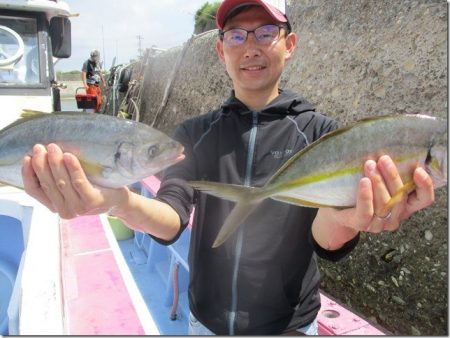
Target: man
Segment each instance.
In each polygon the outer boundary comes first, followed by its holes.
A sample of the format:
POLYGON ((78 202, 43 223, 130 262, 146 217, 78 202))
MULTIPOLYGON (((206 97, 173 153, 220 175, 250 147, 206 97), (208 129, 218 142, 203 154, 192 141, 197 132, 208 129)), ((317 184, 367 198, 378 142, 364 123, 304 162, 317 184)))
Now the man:
POLYGON ((233 206, 230 202, 193 191, 186 182, 190 180, 204 180, 255 186, 260 186, 293 154, 322 135, 336 128, 336 122, 315 112, 312 106, 296 94, 279 89, 280 77, 285 64, 292 56, 297 43, 297 35, 292 32, 283 7, 277 1, 249 0, 225 0, 218 10, 217 21, 221 36, 216 44, 217 52, 233 82, 233 94, 219 109, 186 121, 179 126, 173 136, 185 146, 185 159, 166 170, 158 196, 150 201, 126 189, 103 189, 89 184, 77 158, 70 154, 63 154, 56 145, 35 145, 32 156, 24 159, 23 176, 26 191, 65 218, 108 211, 124 220, 130 228, 146 232, 161 243, 169 244, 176 240, 187 225, 192 203, 196 206, 189 253, 190 279, 190 334, 317 334, 316 316, 320 307, 319 288, 320 277, 314 254, 336 261, 348 253, 356 246, 360 231, 376 232, 397 230, 401 221, 434 201, 434 193, 431 178, 422 168, 414 170, 415 193, 396 203, 388 214, 379 214, 394 193, 403 186, 395 165, 388 156, 365 163, 365 177, 360 181, 356 207, 344 210, 303 208, 267 199, 225 243, 217 248, 211 247, 220 228, 233 206))
POLYGON ((94 95, 97 97, 97 104, 94 110, 96 112, 98 111, 102 103, 102 96, 100 86, 100 80, 105 87, 106 83, 101 71, 100 62, 100 54, 98 50, 95 49, 90 52, 90 58, 83 63, 82 70, 82 80, 87 94, 94 95))

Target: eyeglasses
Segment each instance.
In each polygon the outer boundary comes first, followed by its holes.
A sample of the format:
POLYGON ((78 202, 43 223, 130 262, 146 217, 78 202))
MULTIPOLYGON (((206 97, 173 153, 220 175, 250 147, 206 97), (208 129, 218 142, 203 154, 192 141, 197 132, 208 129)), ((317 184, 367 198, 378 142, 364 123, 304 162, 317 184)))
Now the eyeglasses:
POLYGON ((248 37, 248 33, 254 33, 256 40, 261 44, 268 45, 274 42, 279 38, 280 30, 283 28, 287 29, 287 25, 278 25, 270 24, 261 26, 253 30, 247 30, 239 28, 235 28, 225 31, 220 31, 219 34, 220 39, 226 44, 230 46, 238 46, 244 44, 248 37))

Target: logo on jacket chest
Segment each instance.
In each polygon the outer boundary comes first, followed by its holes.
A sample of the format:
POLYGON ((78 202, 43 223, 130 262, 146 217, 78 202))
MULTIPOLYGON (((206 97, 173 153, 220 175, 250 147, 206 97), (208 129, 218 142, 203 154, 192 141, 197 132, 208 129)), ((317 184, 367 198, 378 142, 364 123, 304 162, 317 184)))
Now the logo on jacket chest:
POLYGON ((293 150, 291 149, 287 149, 283 150, 271 150, 270 152, 274 159, 279 159, 287 157, 291 157, 293 154, 293 150))

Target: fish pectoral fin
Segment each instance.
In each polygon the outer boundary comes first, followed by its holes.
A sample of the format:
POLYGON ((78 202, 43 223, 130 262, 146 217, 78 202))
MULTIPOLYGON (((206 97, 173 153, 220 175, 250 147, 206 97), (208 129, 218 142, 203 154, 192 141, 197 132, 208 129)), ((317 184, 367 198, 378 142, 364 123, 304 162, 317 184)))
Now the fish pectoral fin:
POLYGON ((79 160, 79 161, 83 169, 88 176, 101 176, 103 177, 105 172, 105 168, 103 166, 96 163, 91 162, 80 159, 79 160))
POLYGON ((389 213, 394 206, 396 204, 401 201, 404 197, 404 196, 408 194, 414 190, 416 186, 413 180, 410 180, 405 183, 397 192, 392 195, 390 199, 379 213, 381 215, 385 215, 389 214, 389 213))
POLYGON ((243 202, 236 203, 236 205, 227 218, 225 222, 221 228, 212 246, 214 248, 216 248, 224 243, 237 229, 244 221, 254 210, 259 204, 259 202, 255 203, 243 202))

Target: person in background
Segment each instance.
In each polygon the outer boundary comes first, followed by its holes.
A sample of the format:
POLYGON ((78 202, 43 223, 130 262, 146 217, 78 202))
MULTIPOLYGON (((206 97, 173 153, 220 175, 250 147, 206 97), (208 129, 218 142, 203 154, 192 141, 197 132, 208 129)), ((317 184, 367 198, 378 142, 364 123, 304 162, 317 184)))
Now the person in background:
POLYGON ((86 60, 83 64, 82 69, 82 80, 87 94, 94 95, 97 97, 97 104, 94 110, 96 112, 98 111, 102 103, 102 94, 100 86, 100 81, 103 86, 106 86, 106 82, 102 73, 100 63, 100 54, 98 50, 95 49, 90 52, 90 58, 86 60))
POLYGON ((233 207, 232 203, 194 190, 187 182, 195 179, 260 187, 295 153, 337 127, 336 121, 320 114, 300 95, 280 88, 280 78, 286 62, 292 57, 297 44, 297 38, 286 15, 284 1, 254 0, 223 0, 215 18, 220 33, 215 48, 233 83, 231 95, 220 108, 185 121, 176 130, 173 137, 184 145, 185 159, 166 170, 156 199, 148 199, 125 188, 105 189, 90 184, 76 156, 64 152, 54 144, 34 146, 32 157, 24 158, 23 177, 26 192, 64 218, 108 212, 123 219, 130 228, 147 233, 160 243, 168 245, 176 241, 188 223, 192 205, 196 206, 189 251, 189 275, 190 334, 251 335, 281 334, 286 335, 317 334, 317 315, 320 308, 320 275, 316 260, 316 255, 335 261, 347 255, 357 244, 360 232, 396 231, 403 220, 434 202, 433 179, 421 168, 414 169, 415 192, 398 200, 387 214, 381 214, 386 202, 404 185, 390 156, 382 156, 377 161, 369 160, 365 163, 365 177, 359 182, 356 207, 343 210, 328 208, 312 209, 267 199, 250 215, 242 226, 221 246, 212 248, 215 237, 233 207))

